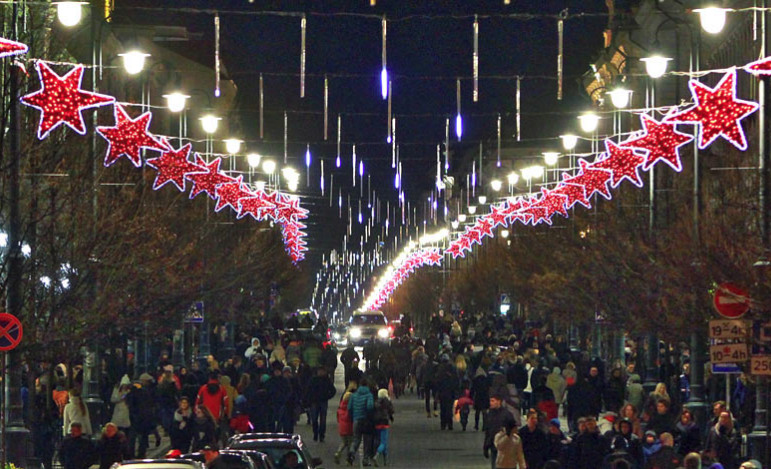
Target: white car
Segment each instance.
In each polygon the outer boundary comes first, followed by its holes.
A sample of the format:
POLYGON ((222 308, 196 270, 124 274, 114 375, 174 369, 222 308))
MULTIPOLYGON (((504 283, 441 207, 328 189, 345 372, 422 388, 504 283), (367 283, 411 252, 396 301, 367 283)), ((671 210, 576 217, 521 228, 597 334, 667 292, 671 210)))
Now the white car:
POLYGON ((380 311, 366 311, 354 313, 350 321, 348 332, 349 343, 356 346, 360 346, 373 341, 388 342, 392 336, 392 331, 384 314, 380 311))

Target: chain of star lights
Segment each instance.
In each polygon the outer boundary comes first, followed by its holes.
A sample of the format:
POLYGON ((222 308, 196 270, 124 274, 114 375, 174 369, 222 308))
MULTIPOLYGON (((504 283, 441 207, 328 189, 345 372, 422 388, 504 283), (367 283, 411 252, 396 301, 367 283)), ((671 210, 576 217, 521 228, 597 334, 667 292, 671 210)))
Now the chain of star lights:
MULTIPOLYGON (((62 77, 54 72, 46 62, 38 61, 35 64, 42 88, 19 99, 23 104, 38 109, 41 113, 37 134, 39 139, 45 139, 54 129, 63 124, 82 135, 86 133, 86 123, 82 115, 83 109, 113 104, 115 122, 113 126, 100 126, 95 129, 108 143, 104 163, 108 168, 124 156, 136 167, 141 167, 143 163, 141 153, 142 149, 156 151, 161 155, 145 160, 147 166, 157 171, 153 186, 156 191, 170 183, 183 193, 186 189, 186 182, 191 182, 190 199, 203 192, 217 203, 213 209, 218 212, 226 208, 233 209, 239 219, 248 215, 258 221, 269 220, 280 226, 286 250, 292 261, 296 263, 304 259, 307 248, 305 225, 300 222, 308 217, 308 211, 300 207, 299 197, 274 192, 269 194, 260 190, 252 190, 243 183, 243 177, 233 178, 220 170, 221 158, 208 162, 196 153, 194 162, 190 160, 192 145, 188 143, 177 150, 165 139, 152 135, 149 130, 152 114, 148 111, 133 120, 122 105, 116 103, 114 97, 81 90, 84 66, 77 65, 62 77)), ((26 52, 26 45, 0 39, 0 57, 26 52)))

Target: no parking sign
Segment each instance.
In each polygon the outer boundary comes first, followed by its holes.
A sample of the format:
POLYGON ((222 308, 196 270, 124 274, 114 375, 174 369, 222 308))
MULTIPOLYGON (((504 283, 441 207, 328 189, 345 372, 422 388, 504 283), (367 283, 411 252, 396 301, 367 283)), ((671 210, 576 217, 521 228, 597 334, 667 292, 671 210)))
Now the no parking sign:
POLYGON ((22 340, 23 330, 22 324, 17 317, 7 313, 0 313, 0 351, 9 351, 17 347, 22 340))

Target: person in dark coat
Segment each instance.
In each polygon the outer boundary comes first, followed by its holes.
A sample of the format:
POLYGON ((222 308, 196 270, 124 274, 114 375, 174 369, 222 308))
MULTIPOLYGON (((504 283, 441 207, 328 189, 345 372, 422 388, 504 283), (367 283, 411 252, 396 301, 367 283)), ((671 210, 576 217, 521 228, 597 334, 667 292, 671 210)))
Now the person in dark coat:
POLYGON ((198 406, 195 410, 195 417, 193 421, 193 435, 191 447, 191 452, 199 451, 209 445, 216 445, 217 441, 216 430, 216 423, 213 416, 206 406, 198 406))
POLYGON ((677 469, 681 464, 681 458, 674 449, 674 439, 671 433, 665 432, 660 435, 661 449, 651 456, 646 465, 646 469, 677 469))
POLYGON ((511 428, 516 425, 513 415, 506 409, 502 405, 503 400, 501 395, 497 394, 492 394, 489 400, 489 409, 487 412, 483 427, 485 434, 483 446, 483 453, 485 458, 491 458, 492 469, 495 469, 497 455, 497 451, 494 444, 495 435, 503 428, 511 428))
POLYGON ((591 388, 584 377, 579 375, 574 385, 570 389, 567 395, 567 415, 571 429, 575 429, 577 425, 577 420, 582 417, 598 414, 592 414, 593 407, 591 404, 591 388))
POLYGON ((606 455, 602 465, 602 469, 616 469, 623 461, 627 464, 629 468, 639 468, 633 456, 628 453, 628 441, 618 434, 613 440, 610 448, 611 452, 606 455))
POLYGON ((611 375, 605 388, 604 394, 605 409, 619 414, 624 401, 626 389, 626 381, 624 378, 622 368, 616 367, 611 371, 611 375))
POLYGON ((690 410, 684 408, 675 427, 676 431, 675 436, 675 446, 679 454, 683 457, 692 452, 699 452, 702 446, 701 441, 700 429, 694 420, 690 410))
POLYGON ((490 383, 485 369, 481 366, 479 366, 472 381, 471 390, 471 396, 474 402, 475 420, 474 430, 479 430, 479 419, 480 415, 489 408, 489 393, 490 383))
POLYGON ((73 422, 70 427, 70 434, 62 440, 59 450, 59 457, 64 469, 87 469, 91 466, 95 459, 95 449, 90 439, 82 434, 82 425, 78 422, 73 422))
POLYGON ((244 391, 243 394, 247 401, 246 411, 249 417, 250 422, 253 424, 255 432, 272 432, 274 419, 272 414, 273 410, 266 385, 270 379, 269 374, 264 374, 251 381, 244 391))
POLYGON ((546 455, 547 459, 559 461, 563 465, 567 462, 570 445, 572 441, 561 429, 561 422, 557 417, 549 421, 547 437, 548 450, 546 455))
POLYGON ((532 410, 527 413, 526 425, 520 429, 519 434, 521 440, 526 462, 529 469, 541 469, 546 460, 549 455, 548 453, 549 447, 547 436, 538 425, 538 413, 532 410))
POLYGON ((289 380, 284 377, 282 373, 283 369, 283 364, 277 361, 272 364, 273 375, 265 384, 270 404, 270 412, 272 417, 269 432, 281 431, 284 423, 288 418, 293 420, 293 414, 294 409, 290 407, 290 400, 292 389, 289 380))
POLYGON ((332 381, 328 375, 325 367, 322 366, 317 369, 316 375, 311 378, 308 384, 306 394, 306 400, 309 404, 310 408, 310 416, 312 424, 314 436, 314 441, 324 442, 326 429, 326 417, 328 406, 328 401, 336 394, 336 390, 332 381))
POLYGON ((101 438, 97 442, 97 447, 99 458, 99 469, 109 469, 113 464, 130 458, 129 454, 128 441, 126 435, 122 432, 120 432, 116 424, 110 422, 105 425, 101 438))
POLYGON ((602 409, 602 399, 604 392, 604 385, 597 366, 592 366, 589 371, 589 375, 587 379, 587 387, 586 396, 588 400, 588 415, 599 415, 602 409))
POLYGON ((704 450, 715 460, 719 462, 726 468, 735 468, 734 461, 739 449, 740 437, 735 427, 730 413, 726 411, 721 413, 718 419, 718 423, 714 426, 710 428, 705 444, 704 450))
POLYGON ((595 469, 600 461, 603 461, 609 450, 608 445, 604 437, 600 435, 595 417, 591 416, 585 418, 586 430, 584 433, 578 435, 575 440, 575 451, 573 455, 574 461, 569 467, 577 469, 595 469))
POLYGON ((445 429, 449 430, 453 430, 453 407, 454 401, 458 396, 460 386, 458 377, 454 367, 451 362, 448 355, 443 354, 441 358, 441 363, 437 369, 435 380, 440 407, 440 424, 441 430, 445 429))
POLYGON ((145 373, 140 376, 139 382, 134 384, 127 396, 126 400, 129 410, 131 429, 129 437, 129 449, 134 457, 141 459, 145 458, 149 442, 149 435, 156 432, 156 443, 159 443, 159 437, 157 434, 157 414, 154 393, 151 387, 154 379, 148 374, 145 373), (134 453, 137 441, 138 439, 138 447, 134 453))
POLYGON ((178 407, 174 412, 172 424, 170 432, 171 448, 179 450, 184 453, 189 452, 193 434, 193 424, 194 414, 187 397, 184 396, 179 399, 178 407))
POLYGON ((671 434, 675 432, 675 428, 672 416, 669 411, 669 402, 665 399, 659 399, 656 403, 656 412, 651 416, 645 429, 655 431, 658 436, 666 432, 671 434))

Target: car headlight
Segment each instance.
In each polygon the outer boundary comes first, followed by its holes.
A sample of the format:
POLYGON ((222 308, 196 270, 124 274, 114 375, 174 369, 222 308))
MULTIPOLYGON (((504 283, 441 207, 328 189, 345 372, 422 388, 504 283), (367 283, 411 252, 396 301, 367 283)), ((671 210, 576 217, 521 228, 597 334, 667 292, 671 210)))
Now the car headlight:
POLYGON ((362 333, 361 329, 357 327, 353 327, 349 332, 350 337, 355 339, 361 337, 362 333))
POLYGON ((335 340, 340 340, 341 337, 339 333, 337 332, 336 332, 332 334, 334 335, 333 336, 335 340))
POLYGON ((378 336, 382 338, 388 338, 390 335, 390 333, 388 329, 387 328, 383 328, 378 330, 378 336))

